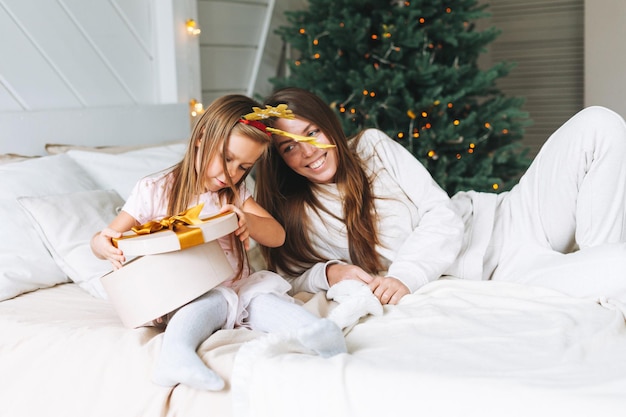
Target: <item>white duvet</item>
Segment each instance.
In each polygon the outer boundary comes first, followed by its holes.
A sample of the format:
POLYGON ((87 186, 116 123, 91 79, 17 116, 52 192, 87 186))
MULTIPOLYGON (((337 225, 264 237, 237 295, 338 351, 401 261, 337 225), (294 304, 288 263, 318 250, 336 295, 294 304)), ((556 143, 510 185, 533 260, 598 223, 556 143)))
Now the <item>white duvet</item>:
MULTIPOLYGON (((626 412, 626 327, 623 304, 610 300, 574 299, 549 290, 501 282, 440 280, 403 299, 399 306, 386 306, 384 316, 366 318, 347 334, 348 354, 326 359, 300 353, 301 348, 288 338, 273 336, 261 337, 243 346, 237 355, 233 377, 233 392, 236 416, 312 416, 447 416, 508 417, 622 415, 626 412)), ((319 294, 308 303, 324 304, 323 295, 319 294)))
MULTIPOLYGON (((156 386, 150 382, 151 369, 163 335, 151 328, 125 329, 108 302, 91 296, 74 284, 64 284, 0 302, 0 415, 10 417, 58 416, 63 417, 175 417, 218 416, 318 417, 417 416, 465 417, 620 416, 626 411, 626 327, 624 306, 612 300, 574 299, 549 290, 501 282, 439 280, 404 298, 398 306, 386 306, 382 315, 366 317, 348 331, 346 337, 349 352, 326 360, 309 354, 286 335, 264 335, 243 329, 218 331, 199 347, 199 355, 228 382, 225 392, 200 392, 181 385, 171 389, 156 386)), ((305 303, 305 307, 324 316, 333 307, 320 292, 305 303)))

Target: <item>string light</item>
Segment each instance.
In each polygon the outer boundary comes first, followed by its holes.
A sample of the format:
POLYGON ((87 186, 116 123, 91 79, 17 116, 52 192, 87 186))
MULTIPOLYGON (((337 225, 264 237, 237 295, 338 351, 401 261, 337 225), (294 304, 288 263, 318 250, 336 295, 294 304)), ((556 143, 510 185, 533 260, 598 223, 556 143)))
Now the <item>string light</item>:
POLYGON ((497 183, 493 183, 495 184, 492 184, 492 188, 493 190, 497 190, 499 189, 499 185, 497 183))
POLYGON ((195 117, 199 115, 204 113, 204 111, 203 104, 195 99, 191 99, 189 103, 190 111, 190 116, 195 117))
POLYGON ((193 19, 188 19, 186 22, 186 27, 188 34, 192 35, 193 36, 197 36, 201 33, 201 29, 198 26, 197 22, 193 19))

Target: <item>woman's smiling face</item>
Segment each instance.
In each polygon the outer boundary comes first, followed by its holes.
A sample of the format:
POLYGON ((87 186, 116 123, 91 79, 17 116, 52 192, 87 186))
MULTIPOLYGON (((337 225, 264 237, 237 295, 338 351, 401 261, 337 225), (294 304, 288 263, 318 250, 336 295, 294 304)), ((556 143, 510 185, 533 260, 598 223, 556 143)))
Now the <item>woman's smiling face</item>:
MULTIPOLYGON (((295 172, 307 178, 312 182, 321 184, 334 182, 338 164, 337 151, 335 147, 325 149, 321 149, 307 143, 301 142, 297 142, 290 138, 281 136, 275 136, 274 145, 280 155, 288 166, 295 172)), ((295 119, 278 119, 275 123, 275 127, 286 132, 308 137, 315 137, 318 142, 328 144, 332 144, 318 128, 310 122, 296 117, 295 119)))

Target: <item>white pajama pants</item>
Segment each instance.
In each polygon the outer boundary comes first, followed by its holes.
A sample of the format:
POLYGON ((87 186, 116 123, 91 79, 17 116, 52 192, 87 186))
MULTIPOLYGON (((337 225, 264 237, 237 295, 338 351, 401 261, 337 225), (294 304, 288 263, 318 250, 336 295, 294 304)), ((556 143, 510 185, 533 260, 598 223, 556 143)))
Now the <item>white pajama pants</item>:
POLYGON ((620 116, 603 107, 590 107, 580 112, 563 125, 550 137, 518 184, 510 192, 499 195, 492 240, 490 246, 494 252, 486 255, 498 261, 491 278, 495 280, 511 281, 549 287, 574 296, 617 298, 626 303, 626 125, 620 116))

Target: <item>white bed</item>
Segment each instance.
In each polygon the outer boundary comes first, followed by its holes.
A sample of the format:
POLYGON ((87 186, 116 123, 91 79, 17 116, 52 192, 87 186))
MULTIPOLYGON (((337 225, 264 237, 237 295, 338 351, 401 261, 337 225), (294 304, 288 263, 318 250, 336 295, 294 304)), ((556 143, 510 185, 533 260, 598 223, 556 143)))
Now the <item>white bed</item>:
MULTIPOLYGON (((0 167, 0 208, 4 219, 0 247, 0 399, 4 417, 60 416, 67 417, 104 416, 368 416, 393 415, 455 416, 586 416, 596 414, 618 415, 626 409, 626 307, 613 299, 575 299, 549 290, 499 282, 469 282, 446 278, 430 284, 397 305, 385 307, 383 316, 368 316, 345 332, 349 353, 325 360, 308 354, 286 335, 266 335, 242 329, 217 331, 198 350, 203 359, 228 381, 225 392, 201 392, 182 386, 163 388, 150 383, 151 368, 163 335, 153 328, 125 329, 103 292, 98 278, 109 270, 109 263, 93 258, 87 244, 92 233, 108 223, 138 177, 171 165, 183 155, 184 143, 137 148, 81 149, 49 146, 48 151, 63 153, 24 159, 6 156, 0 167)), ((297 296, 312 311, 325 316, 334 306, 322 294, 297 296)))

